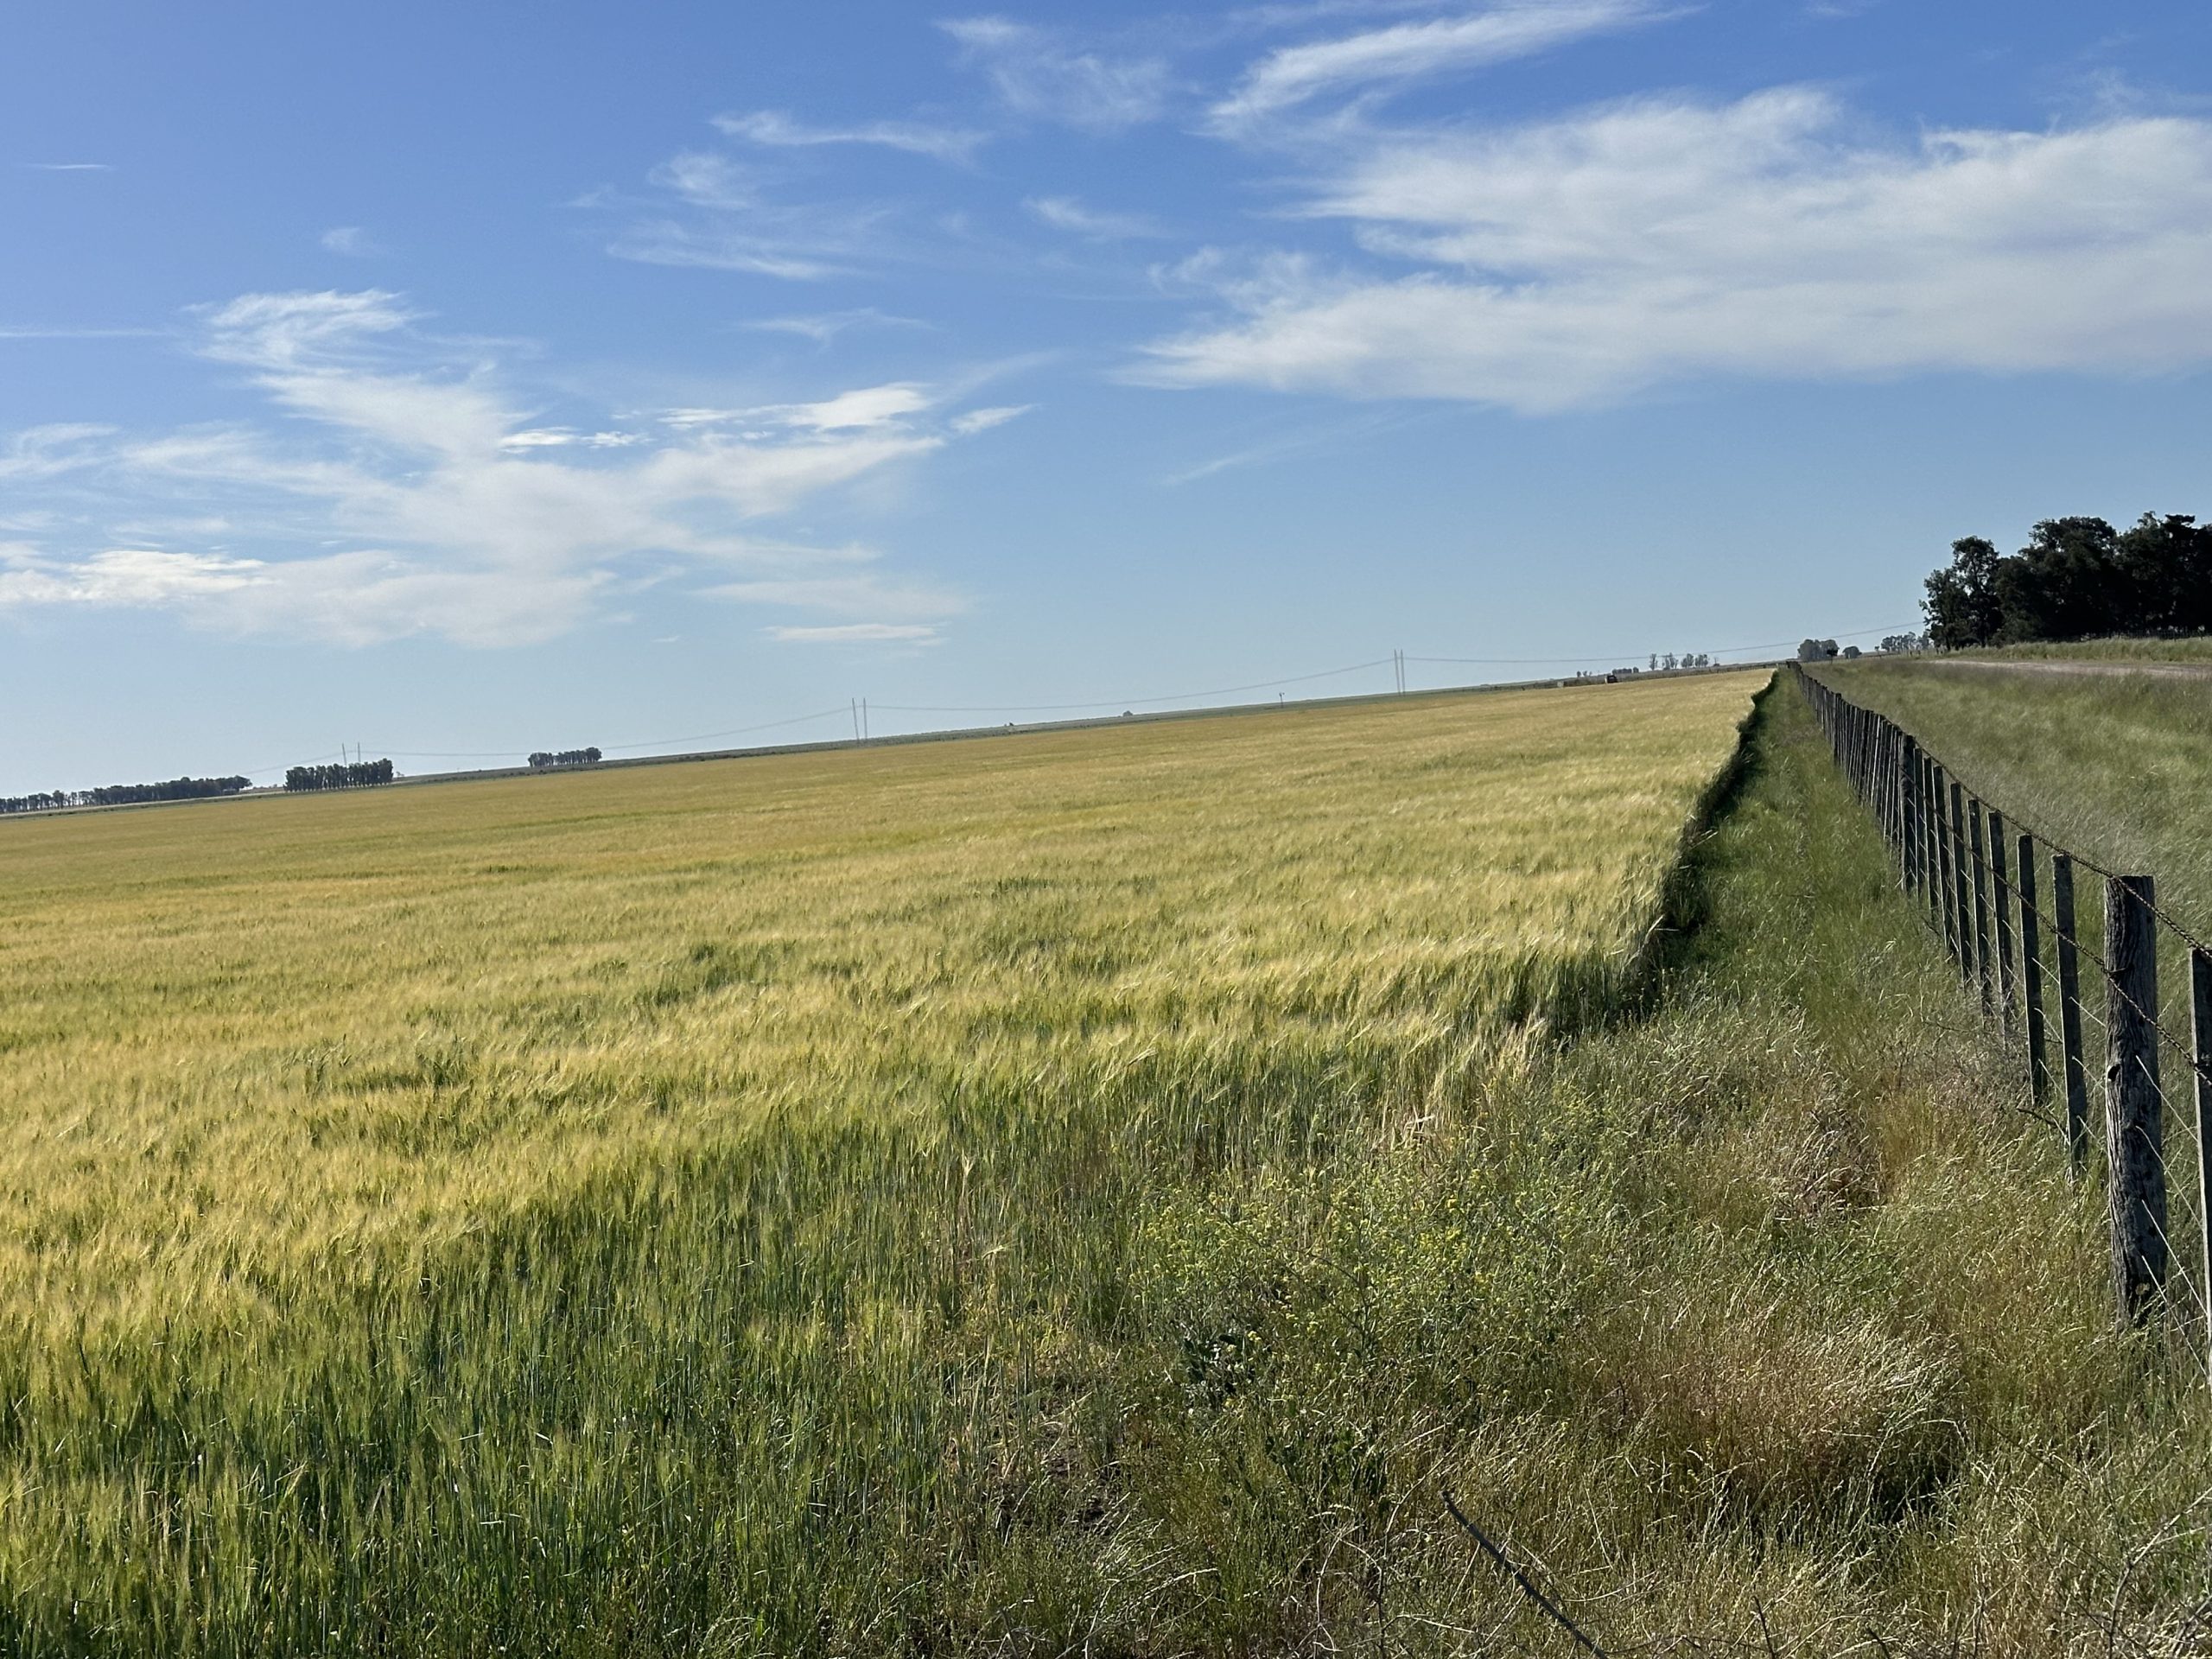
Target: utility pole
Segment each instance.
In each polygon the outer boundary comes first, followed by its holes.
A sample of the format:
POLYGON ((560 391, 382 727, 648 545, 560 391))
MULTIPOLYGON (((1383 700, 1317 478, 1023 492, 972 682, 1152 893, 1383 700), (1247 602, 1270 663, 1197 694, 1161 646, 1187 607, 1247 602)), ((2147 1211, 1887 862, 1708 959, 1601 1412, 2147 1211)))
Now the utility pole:
POLYGON ((868 741, 869 732, 868 701, 864 696, 861 701, 861 737, 863 741, 868 741))
POLYGON ((861 736, 861 728, 858 699, 850 699, 850 709, 853 725, 855 741, 859 742, 861 736))

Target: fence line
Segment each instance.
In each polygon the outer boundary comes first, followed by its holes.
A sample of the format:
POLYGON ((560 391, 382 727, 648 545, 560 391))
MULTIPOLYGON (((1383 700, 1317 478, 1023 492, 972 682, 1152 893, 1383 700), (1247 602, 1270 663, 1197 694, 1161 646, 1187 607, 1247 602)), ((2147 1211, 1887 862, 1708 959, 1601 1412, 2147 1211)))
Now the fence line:
POLYGON ((2031 1110, 2060 1130, 2077 1179, 2101 1150, 2110 1225, 2111 1271, 2117 1316, 2137 1325, 2164 1319, 2206 1359, 2208 1305, 2212 1300, 2212 948, 2159 906, 2152 874, 2113 871, 2031 830, 1987 804, 1910 733, 1794 665, 1793 671, 1847 780, 1873 816, 1897 864, 1904 889, 1954 960, 1967 988, 2024 1065, 2031 1110), (2101 949, 2082 936, 2075 893, 2082 871, 2101 882, 2101 949), (2090 1118, 2089 1078, 2093 1065, 2103 1079, 2102 1135, 2090 1118), (2054 1077, 2049 1052, 2055 995, 2059 1067, 2054 1077), (2188 1098, 2164 1079, 2193 1077, 2188 1098), (2063 1093, 2063 1118, 2050 1116, 2053 1092, 2063 1093), (2084 1000, 2083 973, 2090 975, 2094 1000, 2084 1000))

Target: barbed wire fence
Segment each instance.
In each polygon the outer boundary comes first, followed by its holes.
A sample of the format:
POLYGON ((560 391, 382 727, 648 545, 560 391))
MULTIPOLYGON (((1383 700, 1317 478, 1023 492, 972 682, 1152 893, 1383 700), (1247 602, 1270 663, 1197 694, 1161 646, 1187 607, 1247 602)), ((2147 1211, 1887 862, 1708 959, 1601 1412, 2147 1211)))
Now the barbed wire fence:
POLYGON ((2206 1363, 2208 1294, 2212 1287, 2212 948, 2158 902, 2154 875, 2113 871, 2007 817, 1970 790, 1910 732, 1793 664, 1793 671, 1845 775, 1879 824, 1906 893, 1925 912, 1984 1011, 2023 1062, 2032 1109, 2062 1135, 2077 1180, 2101 1165, 2108 1202, 2113 1287, 2118 1316, 2138 1325, 2161 1319, 2206 1363), (2101 1124, 2091 1116, 2091 1067, 2101 1076, 2101 1124), (2088 883, 2101 883, 2101 904, 2082 905, 2088 883))

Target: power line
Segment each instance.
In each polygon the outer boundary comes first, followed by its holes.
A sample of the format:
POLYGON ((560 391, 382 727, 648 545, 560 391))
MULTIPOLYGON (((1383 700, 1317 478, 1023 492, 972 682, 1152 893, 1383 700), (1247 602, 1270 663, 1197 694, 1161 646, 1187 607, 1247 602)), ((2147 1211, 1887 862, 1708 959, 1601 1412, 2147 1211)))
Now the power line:
MULTIPOLYGON (((872 705, 898 714, 1036 715, 1069 713, 1188 702, 1308 683, 1384 667, 1392 669, 1397 690, 1410 690, 1407 667, 1415 663, 1484 666, 1554 666, 1620 662, 1638 653, 1614 653, 1607 656, 1541 658, 1417 656, 1395 648, 1389 657, 1301 675, 1181 693, 1044 704, 1006 705, 872 705)), ((600 746, 607 753, 663 748, 753 734, 842 716, 854 720, 856 737, 865 741, 867 700, 855 698, 845 707, 721 730, 600 746)), ((524 751, 415 751, 378 747, 386 756, 404 760, 515 760, 525 758, 524 751)), ((242 775, 257 778, 284 771, 291 765, 317 765, 341 756, 324 754, 304 762, 287 762, 246 770, 242 775)), ((1721 648, 1715 654, 1786 648, 1796 642, 1776 641, 1721 648)), ((1850 639, 1899 631, 1909 624, 1851 631, 1834 637, 1850 639)))

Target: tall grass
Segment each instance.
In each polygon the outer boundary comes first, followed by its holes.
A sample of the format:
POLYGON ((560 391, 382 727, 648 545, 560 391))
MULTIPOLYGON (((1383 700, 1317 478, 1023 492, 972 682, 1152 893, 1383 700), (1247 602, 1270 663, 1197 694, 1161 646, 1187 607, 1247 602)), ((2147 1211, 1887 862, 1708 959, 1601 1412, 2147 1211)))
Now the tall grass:
MULTIPOLYGON (((2063 846, 2116 869, 2156 874, 2166 897, 2206 937, 2212 937, 2212 680, 2147 676, 2006 674, 1907 660, 1832 664, 1821 673, 1852 699, 1888 715, 1916 735, 1987 801, 2063 846)), ((2122 641, 2108 654, 2078 647, 2045 647, 2049 658, 2125 659, 2126 646, 2178 658, 2186 642, 2122 641)))
MULTIPOLYGON (((1447 699, 1054 737, 6 826, 10 880, 0 919, 0 1118, 7 1122, 0 1302, 13 1418, 0 1503, 0 1602, 22 1647, 448 1651, 725 1643, 782 1652, 923 1617, 961 1624, 938 1559, 951 1526, 965 1554, 992 1561, 1022 1458, 1073 1436, 1074 1383, 1132 1319, 1127 1243, 1163 1184, 1310 1165, 1342 1140, 1447 1110, 1475 1076, 1516 1062, 1547 1008, 1603 995, 1639 944, 1686 806, 1725 753, 1751 684, 1740 677, 1572 696, 1447 699)), ((1066 1593, 1105 1594, 1086 1566, 1066 1593)))
POLYGON ((1565 1636, 1469 1548, 1443 1488, 1616 1651, 2183 1651, 2202 1580, 2206 1414, 2189 1379, 2107 1319, 2093 1214, 1911 913, 1794 697, 1768 696, 1729 797, 1679 880, 1656 998, 1548 1035, 1545 1010, 1620 992, 1688 806, 1726 752, 1740 679, 1244 721, 657 778, 529 779, 501 792, 195 809, 15 844, 9 976, 10 1199, 43 1244, 15 1258, 0 1449, 0 1650, 35 1653, 1114 1654, 1564 1651, 1565 1636), (67 918, 88 941, 73 968, 41 936, 67 918))

